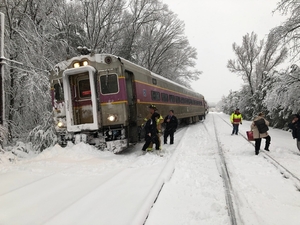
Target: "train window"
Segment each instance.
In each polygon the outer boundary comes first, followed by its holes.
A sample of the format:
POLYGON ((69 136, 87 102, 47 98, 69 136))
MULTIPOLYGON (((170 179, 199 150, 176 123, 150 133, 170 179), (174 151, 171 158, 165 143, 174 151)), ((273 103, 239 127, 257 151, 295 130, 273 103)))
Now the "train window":
POLYGON ((175 96, 173 95, 169 95, 169 101, 173 103, 177 102, 176 101, 175 96))
POLYGON ((64 97, 62 84, 57 83, 55 84, 54 85, 54 97, 57 101, 61 101, 64 100, 64 97))
POLYGON ((160 92, 155 91, 151 91, 151 96, 152 100, 159 101, 160 101, 160 92))
POLYGON ((80 98, 87 98, 91 97, 91 94, 90 83, 89 79, 84 79, 86 80, 79 80, 78 83, 79 92, 80 98))
POLYGON ((184 104, 185 102, 185 98, 181 98, 181 103, 184 104))
POLYGON ((152 83, 155 85, 157 85, 157 80, 154 78, 152 78, 152 83))
POLYGON ((180 103, 181 101, 180 102, 180 97, 176 96, 176 103, 180 103))
POLYGON ((202 106, 202 101, 199 101, 199 105, 202 106))
POLYGON ((161 96, 163 102, 168 102, 169 98, 168 100, 168 94, 162 93, 161 96))
POLYGON ((119 91, 118 84, 118 78, 116 74, 106 74, 108 75, 104 75, 100 76, 100 80, 101 92, 103 94, 108 94, 117 93, 119 91))

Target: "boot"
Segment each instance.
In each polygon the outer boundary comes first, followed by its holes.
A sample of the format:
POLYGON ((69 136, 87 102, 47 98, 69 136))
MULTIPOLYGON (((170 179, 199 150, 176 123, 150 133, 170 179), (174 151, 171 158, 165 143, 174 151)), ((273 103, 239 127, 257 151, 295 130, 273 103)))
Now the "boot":
POLYGON ((264 150, 269 151, 269 144, 266 143, 264 150))

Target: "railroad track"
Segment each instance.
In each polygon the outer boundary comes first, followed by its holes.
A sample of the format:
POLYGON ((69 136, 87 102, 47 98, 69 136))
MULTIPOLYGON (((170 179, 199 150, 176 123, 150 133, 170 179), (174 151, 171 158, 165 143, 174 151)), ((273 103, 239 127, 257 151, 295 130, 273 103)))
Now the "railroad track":
MULTIPOLYGON (((273 157, 270 154, 270 153, 264 150, 260 149, 260 152, 267 161, 276 167, 283 176, 284 178, 292 180, 297 190, 300 191, 300 178, 298 177, 291 171, 279 162, 273 157)), ((252 142, 248 141, 248 138, 243 134, 239 132, 239 135, 242 137, 250 144, 254 146, 256 145, 252 142)), ((228 126, 232 127, 232 125, 227 121, 222 118, 223 117, 218 116, 219 118, 225 122, 228 126)), ((291 153, 295 154, 294 152, 291 153)))
MULTIPOLYGON (((234 192, 231 181, 229 172, 227 166, 226 160, 224 156, 224 152, 221 146, 220 140, 219 139, 215 122, 214 117, 213 118, 214 132, 218 148, 218 152, 220 167, 220 174, 223 180, 224 185, 225 189, 225 197, 228 210, 228 215, 230 219, 231 224, 234 225, 241 224, 241 221, 237 205, 234 200, 234 192)), ((204 126, 206 130, 207 132, 207 128, 204 126)))

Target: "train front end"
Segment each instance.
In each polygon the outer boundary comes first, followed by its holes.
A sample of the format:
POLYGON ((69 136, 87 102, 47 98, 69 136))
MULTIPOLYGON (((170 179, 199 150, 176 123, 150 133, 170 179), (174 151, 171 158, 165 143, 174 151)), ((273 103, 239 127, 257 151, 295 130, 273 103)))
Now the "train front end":
POLYGON ((108 55, 95 55, 91 56, 79 56, 63 62, 56 65, 55 70, 51 75, 52 85, 52 101, 54 112, 54 117, 58 139, 58 143, 62 146, 66 146, 68 141, 75 143, 84 142, 95 146, 103 150, 105 149, 116 153, 121 151, 128 147, 127 131, 126 130, 128 117, 127 112, 126 96, 122 90, 122 66, 118 60, 108 55))

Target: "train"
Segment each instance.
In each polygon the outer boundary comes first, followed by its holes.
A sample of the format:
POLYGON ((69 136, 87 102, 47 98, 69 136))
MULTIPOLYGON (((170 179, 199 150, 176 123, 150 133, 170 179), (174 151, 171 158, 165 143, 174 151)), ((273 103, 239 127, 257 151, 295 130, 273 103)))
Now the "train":
POLYGON ((144 119, 148 112, 148 106, 153 104, 157 107, 159 114, 166 116, 171 108, 174 110, 176 116, 181 123, 194 123, 204 119, 208 108, 207 104, 203 95, 190 89, 152 72, 147 69, 120 57, 110 54, 88 54, 74 57, 56 64, 50 74, 51 90, 51 95, 55 127, 57 134, 58 143, 62 146, 66 146, 68 141, 75 143, 84 142, 95 146, 100 149, 105 149, 117 153, 127 149, 129 145, 139 142, 139 136, 144 119))

